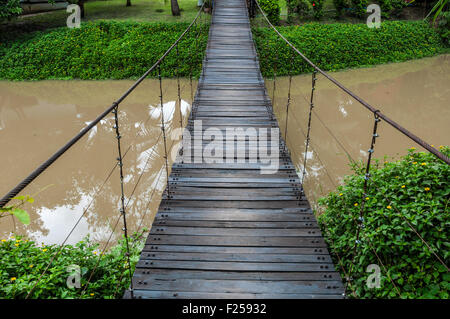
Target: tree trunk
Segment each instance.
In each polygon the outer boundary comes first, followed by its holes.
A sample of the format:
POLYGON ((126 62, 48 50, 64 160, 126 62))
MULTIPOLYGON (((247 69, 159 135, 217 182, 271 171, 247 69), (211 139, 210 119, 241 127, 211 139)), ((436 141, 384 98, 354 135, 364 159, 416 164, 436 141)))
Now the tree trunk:
POLYGON ((171 7, 172 15, 175 16, 180 16, 180 10, 177 0, 171 0, 171 7))
POLYGON ((80 17, 83 18, 85 17, 85 13, 84 4, 85 0, 79 0, 78 3, 78 4, 80 8, 80 17))
POLYGON ((127 7, 131 6, 131 0, 127 0, 126 5, 127 7))

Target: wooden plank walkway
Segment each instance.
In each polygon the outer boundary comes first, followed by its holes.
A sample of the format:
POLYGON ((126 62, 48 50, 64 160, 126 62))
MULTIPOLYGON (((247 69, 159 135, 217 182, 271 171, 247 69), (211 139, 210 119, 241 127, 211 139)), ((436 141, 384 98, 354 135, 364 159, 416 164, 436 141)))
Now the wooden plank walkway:
MULTIPOLYGON (((302 195, 300 181, 280 139, 280 169, 275 174, 263 175, 260 170, 262 164, 259 157, 255 163, 249 163, 248 149, 255 150, 256 146, 250 146, 246 141, 245 163, 184 163, 174 164, 169 181, 170 193, 164 196, 133 276, 134 298, 342 298, 343 288, 339 275, 335 270, 307 199, 302 195)), ((205 61, 188 127, 193 132, 193 120, 202 120, 203 130, 214 128, 224 132, 226 128, 237 127, 274 128, 278 127, 273 115, 270 100, 266 93, 252 37, 245 0, 215 0, 216 7, 213 15, 205 61)), ((229 148, 224 145, 224 154, 229 148)), ((124 297, 131 297, 128 291, 124 297)), ((204 141, 204 146, 211 141, 204 141)))

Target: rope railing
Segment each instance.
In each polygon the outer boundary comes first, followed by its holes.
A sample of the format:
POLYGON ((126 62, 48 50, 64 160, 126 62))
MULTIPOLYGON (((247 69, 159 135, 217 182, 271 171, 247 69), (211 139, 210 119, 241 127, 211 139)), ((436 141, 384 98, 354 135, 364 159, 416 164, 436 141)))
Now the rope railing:
POLYGON ((120 97, 109 107, 94 120, 62 147, 24 179, 20 183, 4 196, 0 200, 0 207, 4 207, 8 202, 18 194, 35 179, 41 174, 60 157, 84 136, 104 118, 120 105, 120 103, 128 97, 150 73, 154 71, 164 60, 185 36, 191 29, 203 11, 204 4, 203 4, 194 19, 186 29, 179 37, 156 62, 120 97))
POLYGON ((317 72, 321 74, 357 101, 367 109, 374 114, 377 114, 379 118, 383 120, 389 124, 397 130, 433 154, 437 157, 445 162, 450 165, 450 158, 405 128, 384 114, 379 110, 372 106, 367 102, 363 99, 354 93, 330 75, 321 69, 310 60, 281 34, 278 30, 269 20, 257 0, 253 0, 267 23, 281 39, 317 72))
MULTIPOLYGON (((316 86, 317 74, 321 74, 339 88, 362 105, 374 115, 373 124, 370 136, 370 146, 365 164, 361 169, 364 178, 361 199, 354 204, 359 206, 359 212, 353 219, 355 231, 355 239, 353 243, 349 244, 344 253, 351 256, 347 261, 348 269, 346 269, 342 257, 337 250, 331 247, 334 255, 345 279, 345 293, 350 289, 353 296, 357 297, 356 286, 353 282, 354 273, 361 271, 361 266, 356 264, 356 258, 360 249, 367 247, 373 254, 375 260, 381 265, 396 296, 405 297, 388 270, 389 259, 384 256, 381 247, 376 247, 365 233, 367 225, 366 216, 371 206, 366 205, 369 198, 370 189, 375 190, 383 196, 388 208, 393 208, 402 221, 402 225, 412 231, 413 236, 417 237, 423 245, 424 252, 435 258, 437 265, 442 265, 448 272, 449 268, 438 249, 428 241, 422 235, 403 214, 386 196, 371 177, 374 148, 378 137, 378 127, 381 121, 386 122, 396 130, 418 144, 444 162, 450 165, 450 158, 429 144, 406 129, 358 96, 317 66, 303 54, 279 32, 266 16, 257 0, 250 0, 250 11, 257 7, 269 26, 287 46, 291 48, 293 53, 300 57, 313 68, 312 74, 311 93, 309 99, 300 91, 301 97, 309 107, 307 118, 307 130, 306 134, 301 126, 299 128, 305 139, 303 166, 300 173, 302 187, 304 183, 307 171, 308 149, 312 147, 311 134, 311 124, 312 114, 316 117, 331 136, 343 150, 352 164, 357 163, 343 144, 319 116, 314 109, 314 101, 316 86)), ((293 102, 291 93, 292 81, 292 60, 288 75, 287 102, 285 108, 286 115, 284 132, 285 148, 287 149, 289 117, 296 117, 290 110, 290 106, 293 102)), ((278 54, 276 54, 272 72, 272 103, 275 104, 276 76, 276 71, 278 62, 278 54)), ((318 158, 335 188, 337 187, 317 153, 318 158)), ((267 43, 261 45, 268 55, 267 43)), ((328 225, 325 225, 325 233, 328 233, 328 225)), ((328 239, 333 242, 332 236, 328 235, 328 239)), ((414 292, 416 287, 411 286, 414 292)), ((249 16, 255 17, 254 13, 249 16)), ((401 281, 406 279, 400 277, 401 281)))
MULTIPOLYGON (((36 169, 0 200, 0 207, 4 207, 12 199, 23 190, 54 163, 60 157, 73 146, 103 119, 112 113, 113 119, 113 130, 117 143, 117 155, 116 162, 100 185, 94 189, 92 198, 83 211, 45 267, 27 293, 26 298, 30 298, 37 285, 43 278, 54 261, 60 254, 67 241, 81 221, 86 215, 97 197, 105 188, 106 184, 117 169, 120 181, 120 190, 118 206, 120 214, 114 217, 112 228, 107 240, 102 249, 85 285, 81 293, 82 298, 87 291, 89 284, 94 278, 95 272, 112 239, 121 220, 123 224, 122 228, 125 244, 124 263, 128 269, 129 291, 133 298, 133 287, 131 267, 131 258, 128 227, 127 222, 127 211, 132 209, 132 199, 138 186, 141 182, 149 162, 155 155, 162 157, 164 161, 157 177, 155 188, 152 192, 140 221, 136 233, 140 229, 149 209, 160 180, 163 175, 167 181, 166 188, 169 189, 169 154, 171 154, 174 144, 174 140, 168 149, 168 135, 172 130, 172 126, 179 124, 180 128, 184 127, 185 120, 182 109, 182 91, 186 85, 180 86, 180 63, 186 63, 186 57, 180 60, 180 49, 185 49, 195 54, 196 50, 192 51, 192 46, 198 49, 200 35, 204 33, 203 24, 199 26, 197 23, 204 7, 203 3, 194 19, 179 37, 151 67, 120 97, 69 141, 36 169), (155 75, 158 82, 159 97, 158 101, 159 105, 150 111, 145 121, 139 124, 140 131, 131 140, 127 148, 123 147, 120 122, 119 111, 120 103, 137 88, 142 81, 147 78, 150 74, 155 75), (124 159, 131 149, 138 136, 144 133, 146 124, 159 108, 160 122, 157 127, 160 131, 155 143, 148 155, 144 167, 140 173, 128 197, 125 196, 124 165, 124 159), (175 54, 176 59, 177 95, 173 110, 166 120, 165 115, 164 95, 168 92, 163 87, 163 81, 161 68, 166 57, 171 53, 175 54), (192 35, 194 41, 188 41, 187 48, 180 48, 181 42, 194 26, 198 31, 192 35), (163 154, 160 154, 159 148, 161 139, 163 140, 163 154), (175 124, 175 114, 177 110, 180 118, 175 124), (172 124, 168 123, 172 119, 172 124)), ((190 98, 193 99, 193 69, 190 65, 188 82, 191 94, 190 98)), ((118 287, 122 281, 122 276, 118 283, 118 287)))

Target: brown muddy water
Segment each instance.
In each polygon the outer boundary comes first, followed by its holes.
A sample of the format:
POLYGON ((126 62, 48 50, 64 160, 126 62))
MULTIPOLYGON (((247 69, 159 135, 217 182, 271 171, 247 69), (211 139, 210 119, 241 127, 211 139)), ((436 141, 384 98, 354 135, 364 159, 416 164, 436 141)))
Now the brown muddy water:
MULTIPOLYGON (((450 144, 450 54, 401 63, 382 65, 376 67, 329 73, 337 80, 374 107, 378 109, 417 136, 436 147, 450 144)), ((317 75, 310 135, 312 147, 308 150, 305 183, 305 191, 312 205, 315 206, 317 199, 325 195, 341 182, 344 176, 351 173, 347 152, 353 159, 366 161, 371 142, 374 117, 372 113, 321 75, 317 75)), ((310 75, 293 77, 291 85, 291 103, 289 107, 287 142, 295 166, 300 173, 303 167, 312 79, 310 75)), ((375 146, 374 157, 383 161, 386 155, 390 161, 407 153, 407 148, 413 147, 423 151, 417 144, 383 121, 378 125, 378 137, 375 146)), ((274 111, 280 124, 280 132, 284 135, 286 119, 286 110, 289 78, 285 77, 276 79, 274 111)), ((273 97, 273 81, 267 80, 266 85, 270 97, 273 97)))
MULTIPOLYGON (((31 215, 31 224, 25 227, 9 218, 0 219, 0 238, 6 238, 13 232, 26 235, 31 239, 48 244, 61 244, 80 216, 84 215, 66 243, 75 243, 89 234, 93 240, 103 242, 115 242, 122 232, 122 222, 119 218, 120 198, 119 171, 116 166, 117 148, 112 116, 108 116, 23 191, 21 195, 34 195, 35 203, 23 206, 31 215)), ((1 173, 0 196, 6 193, 106 108, 131 85, 132 81, 41 81, 37 82, 0 82, 0 167, 1 173)), ((450 54, 432 58, 335 73, 331 74, 355 93, 417 135, 435 146, 449 144, 450 68, 450 54)), ((129 150, 124 159, 124 178, 126 199, 133 193, 127 208, 129 232, 137 231, 142 226, 150 227, 160 201, 166 180, 164 161, 164 147, 160 126, 159 82, 150 79, 145 81, 120 105, 120 117, 123 152, 129 150)), ((371 137, 373 115, 322 76, 318 76, 316 88, 311 134, 312 147, 309 151, 305 189, 312 204, 340 183, 345 175, 350 173, 346 151, 355 159, 366 159, 371 137)), ((287 139, 292 158, 298 170, 302 169, 311 87, 311 75, 293 76, 287 139)), ((407 148, 417 145, 381 121, 374 156, 382 159, 385 155, 396 158, 405 153, 407 148)), ((163 80, 164 113, 168 137, 167 144, 171 150, 178 146, 170 137, 175 128, 180 127, 180 108, 177 102, 177 80, 163 80)), ((285 127, 288 77, 277 78, 274 108, 283 134, 285 127)), ((190 81, 182 80, 182 112, 185 124, 190 111, 191 99, 190 81)), ((273 83, 269 79, 266 84, 271 98, 273 83)))
MULTIPOLYGON (((116 166, 117 146, 113 114, 104 119, 23 191, 20 195, 32 195, 36 202, 23 206, 31 215, 31 223, 27 227, 8 217, 0 219, 0 237, 5 238, 13 232, 26 235, 31 239, 48 244, 61 244, 79 218, 84 215, 66 242, 73 244, 89 234, 92 240, 106 243, 112 234, 110 242, 114 243, 122 231, 122 219, 118 220, 120 204, 120 183, 119 170, 116 166)), ((2 196, 106 109, 116 99, 132 85, 133 81, 42 81, 38 82, 0 82, 0 147, 2 151, 0 162, 2 180, 0 190, 2 196)), ((126 201, 132 196, 127 207, 127 224, 131 233, 143 226, 150 226, 164 190, 166 181, 163 140, 161 130, 160 92, 158 80, 146 79, 120 106, 119 118, 122 148, 124 155, 124 178, 126 201)), ((171 138, 173 130, 180 127, 180 109, 177 98, 177 80, 163 80, 164 115, 168 149, 179 146, 171 138)), ((181 80, 181 113, 185 124, 191 108, 191 87, 189 80, 181 80)), ((193 82, 192 93, 197 89, 193 82)))

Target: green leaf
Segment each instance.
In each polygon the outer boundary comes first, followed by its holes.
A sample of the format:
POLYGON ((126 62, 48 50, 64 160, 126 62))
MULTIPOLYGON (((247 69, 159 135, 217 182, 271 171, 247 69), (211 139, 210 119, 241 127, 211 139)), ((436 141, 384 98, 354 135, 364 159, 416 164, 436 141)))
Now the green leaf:
POLYGON ((21 209, 16 208, 11 211, 11 212, 19 221, 26 225, 27 225, 30 223, 30 219, 29 215, 26 211, 21 209))

